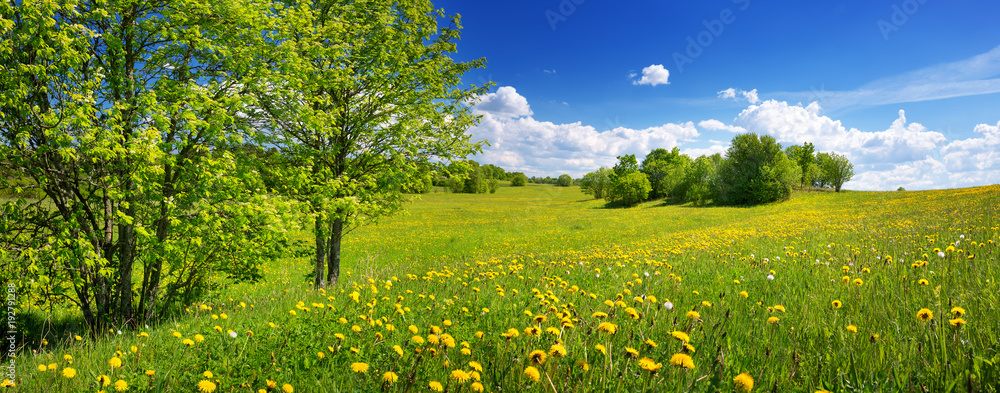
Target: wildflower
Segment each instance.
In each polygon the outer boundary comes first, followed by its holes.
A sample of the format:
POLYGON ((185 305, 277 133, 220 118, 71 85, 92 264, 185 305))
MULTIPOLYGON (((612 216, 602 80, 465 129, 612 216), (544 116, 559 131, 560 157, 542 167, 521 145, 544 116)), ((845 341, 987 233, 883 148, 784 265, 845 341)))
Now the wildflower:
POLYGON ((106 375, 100 375, 98 378, 98 383, 103 387, 109 386, 111 382, 109 377, 106 375))
POLYGON ((630 347, 626 347, 625 349, 628 357, 637 358, 639 354, 638 350, 634 348, 630 347))
POLYGON ((693 369, 694 365, 693 361, 691 357, 685 354, 678 353, 673 355, 670 360, 671 364, 682 368, 693 369))
POLYGON ((957 317, 964 316, 966 313, 965 309, 961 307, 955 307, 950 310, 950 313, 957 317))
POLYGON ((558 344, 555 344, 550 347, 549 354, 552 356, 557 358, 566 356, 567 352, 566 348, 562 345, 558 344))
POLYGON ((776 324, 781 320, 777 317, 771 316, 773 317, 771 317, 767 319, 767 323, 772 324, 776 324))
POLYGON ((603 322, 598 325, 598 330, 604 332, 608 334, 615 334, 617 331, 618 326, 609 322, 603 322))
POLYGON ((464 383, 468 381, 472 377, 467 373, 461 369, 457 369, 452 371, 450 375, 452 379, 460 383, 464 383))
POLYGON ((842 307, 842 302, 838 300, 834 300, 831 304, 833 308, 838 309, 842 307))
POLYGON ((366 373, 369 369, 369 365, 365 363, 361 362, 356 362, 351 364, 351 368, 353 372, 360 373, 366 373))
POLYGON ((114 387, 116 391, 124 391, 128 390, 128 383, 125 381, 120 379, 114 383, 114 387))
POLYGON ((846 327, 846 331, 847 330, 853 333, 857 333, 858 329, 857 328, 855 325, 851 324, 846 327))
POLYGON ((113 368, 117 368, 122 366, 122 361, 117 357, 112 357, 108 362, 109 366, 113 368))
POLYGON ((432 381, 430 382, 429 383, 429 387, 434 391, 440 392, 443 391, 443 387, 441 383, 436 381, 432 381))
POLYGON ((484 391, 484 386, 479 382, 475 382, 470 385, 473 391, 480 393, 484 391))
POLYGON ((151 377, 155 375, 155 370, 146 370, 144 374, 151 377))
POLYGON ((41 364, 36 368, 40 371, 38 372, 45 372, 47 369, 46 365, 42 364, 41 364))
POLYGON ((417 336, 413 336, 410 341, 416 345, 421 345, 425 343, 425 342, 424 338, 418 335, 417 336))
POLYGON ((534 382, 538 382, 540 379, 540 374, 538 369, 534 367, 530 366, 526 368, 525 369, 523 373, 534 382))
POLYGON ((680 331, 673 331, 672 333, 671 331, 671 336, 685 343, 689 342, 690 338, 688 334, 684 332, 680 331))
POLYGON ((541 350, 534 350, 529 354, 529 358, 531 362, 539 365, 544 363, 547 357, 546 353, 541 350))
POLYGON ((209 379, 214 378, 214 374, 210 371, 207 371, 203 372, 203 374, 204 377, 209 379))
POLYGON ((665 303, 664 301, 663 307, 668 310, 673 310, 671 309, 675 306, 670 301, 666 301, 665 303))
POLYGON ((690 320, 700 319, 700 315, 698 312, 694 311, 690 311, 686 313, 686 318, 690 320))
POLYGON ((212 393, 217 389, 217 385, 213 382, 208 380, 201 380, 197 385, 199 392, 208 393, 212 393))
POLYGON ((957 328, 960 328, 966 324, 966 321, 962 318, 956 318, 954 319, 950 319, 949 322, 951 325, 957 328))
POLYGON ((509 328, 507 332, 502 334, 502 336, 508 339, 513 338, 517 338, 520 334, 517 328, 509 328))
POLYGON ((205 340, 204 336, 200 334, 196 334, 194 337, 194 341, 200 343, 204 341, 205 340))
POLYGON ((293 393, 294 391, 294 389, 292 385, 286 383, 282 385, 282 391, 285 393, 293 393))
POLYGON ((657 348, 658 346, 656 342, 651 339, 647 339, 644 343, 648 346, 652 348, 657 348))
POLYGON ((184 339, 182 342, 183 344, 188 346, 192 346, 195 344, 193 340, 189 339, 184 339))
POLYGON ((752 377, 747 373, 741 373, 733 379, 735 387, 739 390, 745 392, 749 392, 753 389, 754 381, 752 377))
POLYGON ((682 352, 687 353, 692 353, 696 352, 695 347, 688 343, 684 343, 682 352))
POLYGON ((431 334, 427 336, 427 342, 432 345, 437 345, 441 342, 440 341, 438 336, 434 334, 431 334))
POLYGON ((76 370, 72 368, 68 367, 67 367, 63 369, 62 373, 65 378, 70 379, 74 378, 76 375, 76 370))
POLYGON ((858 286, 862 286, 863 284, 863 280, 859 278, 856 278, 853 282, 854 285, 858 286))
POLYGON ((595 349, 602 353, 602 354, 606 356, 607 355, 607 351, 606 347, 600 344, 596 344, 598 345, 595 345, 595 349))
POLYGON ((933 319, 933 315, 932 311, 926 308, 924 308, 919 310, 917 314, 917 318, 922 321, 929 321, 933 319))
POLYGON ((647 371, 654 372, 658 370, 662 367, 662 363, 657 363, 650 358, 644 357, 638 361, 638 365, 643 369, 647 371))
POLYGON ((748 295, 749 296, 747 291, 741 291, 739 294, 741 297, 748 298, 748 295))
POLYGON ((917 281, 917 284, 920 285, 928 286, 929 284, 928 280, 924 279, 921 279, 917 281))

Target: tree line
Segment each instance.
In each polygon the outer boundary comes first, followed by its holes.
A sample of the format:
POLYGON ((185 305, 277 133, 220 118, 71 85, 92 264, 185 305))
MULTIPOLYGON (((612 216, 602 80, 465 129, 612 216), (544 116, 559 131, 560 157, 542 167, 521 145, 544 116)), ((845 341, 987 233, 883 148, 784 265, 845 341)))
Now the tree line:
POLYGON ((724 157, 719 153, 708 156, 703 155, 695 159, 681 153, 676 146, 671 151, 661 148, 654 149, 639 163, 634 155, 619 156, 617 164, 612 168, 602 167, 585 175, 581 181, 582 191, 615 204, 630 206, 644 201, 662 198, 677 203, 689 202, 699 206, 711 203, 722 205, 750 205, 774 202, 790 198, 793 187, 833 188, 838 193, 842 185, 853 177, 853 166, 845 156, 834 153, 816 153, 813 145, 807 142, 802 145, 792 145, 783 150, 773 137, 747 133, 735 136, 724 157))

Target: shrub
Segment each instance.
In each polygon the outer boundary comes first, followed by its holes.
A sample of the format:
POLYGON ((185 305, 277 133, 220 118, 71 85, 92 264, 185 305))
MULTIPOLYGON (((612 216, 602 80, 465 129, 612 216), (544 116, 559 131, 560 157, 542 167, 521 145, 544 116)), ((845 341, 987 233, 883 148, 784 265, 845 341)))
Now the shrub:
POLYGON ((624 205, 631 206, 643 201, 647 198, 651 190, 651 186, 646 174, 639 172, 634 172, 621 176, 617 176, 607 197, 610 202, 619 202, 624 205))
POLYGON ((573 184, 573 180, 571 176, 567 174, 564 174, 559 176, 557 180, 556 185, 562 187, 568 187, 573 184))
POLYGON ((526 175, 520 172, 515 172, 511 180, 511 185, 514 186, 525 186, 528 180, 526 175))
POLYGON ((749 205, 767 203, 789 198, 791 194, 791 186, 801 181, 801 169, 782 152, 781 147, 772 136, 761 136, 751 133, 736 136, 727 152, 726 157, 718 172, 720 203, 731 205, 749 205))

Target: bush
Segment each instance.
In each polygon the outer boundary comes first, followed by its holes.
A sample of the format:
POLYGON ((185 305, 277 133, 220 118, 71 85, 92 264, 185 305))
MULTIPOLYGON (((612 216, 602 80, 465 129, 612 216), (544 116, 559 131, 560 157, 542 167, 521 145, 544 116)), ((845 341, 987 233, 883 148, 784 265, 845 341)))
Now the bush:
POLYGON ((726 158, 720 168, 718 174, 720 203, 731 205, 752 205, 772 202, 789 198, 792 186, 801 180, 801 169, 787 157, 773 137, 749 133, 736 136, 726 154, 726 158))
POLYGON ((573 180, 571 176, 567 174, 562 174, 564 175, 560 175, 556 183, 557 186, 565 187, 569 187, 573 182, 573 180))
POLYGON ((515 172, 511 180, 511 185, 514 186, 525 186, 528 180, 526 175, 520 172, 515 172))
POLYGON ((643 201, 647 198, 652 188, 650 183, 646 174, 639 172, 633 172, 622 176, 617 176, 607 197, 610 202, 619 202, 624 205, 631 206, 643 201))

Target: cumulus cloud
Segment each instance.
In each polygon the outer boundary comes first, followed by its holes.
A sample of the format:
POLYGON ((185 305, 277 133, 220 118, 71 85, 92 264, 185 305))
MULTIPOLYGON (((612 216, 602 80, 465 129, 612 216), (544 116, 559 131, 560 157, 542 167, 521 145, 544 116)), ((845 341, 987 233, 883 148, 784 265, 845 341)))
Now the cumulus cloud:
MULTIPOLYGON (((542 174, 567 173, 578 177, 601 166, 613 166, 617 161, 616 156, 635 153, 640 159, 652 149, 677 146, 692 138, 698 137, 699 133, 693 122, 677 124, 671 123, 640 129, 622 127, 600 130, 580 122, 568 123, 557 123, 537 120, 529 116, 509 116, 510 110, 482 110, 479 106, 485 101, 481 101, 474 110, 484 115, 481 123, 469 130, 475 140, 487 139, 491 145, 475 158, 485 163, 494 163, 510 171, 521 171, 531 174, 542 174)), ((507 97, 508 101, 519 102, 524 98, 507 97)), ((511 89, 506 91, 517 94, 511 89)))
MULTIPOLYGON (((661 84, 669 84, 669 71, 664 68, 662 64, 654 64, 644 68, 643 67, 641 80, 633 81, 633 85, 648 85, 655 86, 661 84)), ((633 76, 635 74, 629 74, 633 76)))
POLYGON ((900 110, 898 118, 885 131, 867 132, 852 128, 848 129, 842 125, 840 121, 819 114, 821 109, 818 104, 813 103, 805 107, 800 104, 791 105, 783 101, 769 100, 757 105, 752 105, 744 110, 736 117, 734 124, 745 129, 774 136, 779 142, 795 144, 810 142, 820 151, 834 151, 848 156, 853 161, 863 163, 900 163, 923 159, 928 154, 936 150, 946 139, 944 135, 935 131, 930 131, 918 123, 907 123, 904 111, 900 110))
POLYGON ((759 96, 756 88, 750 91, 740 90, 732 87, 718 92, 716 93, 720 99, 730 99, 736 101, 747 100, 751 105, 760 102, 759 96))
MULTIPOLYGON (((1000 169, 1000 121, 997 125, 979 124, 974 128, 974 132, 983 136, 979 138, 973 138, 953 141, 941 149, 944 161, 950 171, 987 171, 991 169, 1000 169)), ((1000 177, 994 177, 994 179, 1000 179, 1000 177)))
POLYGON ((513 118, 525 116, 530 116, 533 114, 525 97, 518 94, 515 88, 510 86, 502 86, 494 93, 489 93, 481 97, 474 107, 474 111, 478 114, 488 114, 492 116, 503 118, 513 118))
POLYGON ((747 131, 745 128, 737 126, 727 125, 722 122, 718 120, 712 119, 708 119, 698 123, 698 126, 705 130, 716 131, 727 131, 735 133, 743 133, 747 131))

